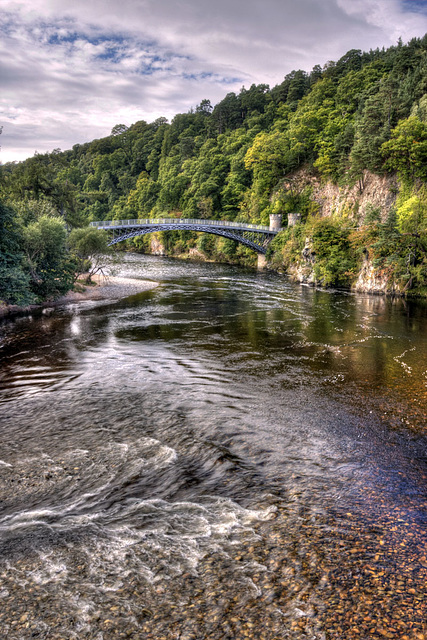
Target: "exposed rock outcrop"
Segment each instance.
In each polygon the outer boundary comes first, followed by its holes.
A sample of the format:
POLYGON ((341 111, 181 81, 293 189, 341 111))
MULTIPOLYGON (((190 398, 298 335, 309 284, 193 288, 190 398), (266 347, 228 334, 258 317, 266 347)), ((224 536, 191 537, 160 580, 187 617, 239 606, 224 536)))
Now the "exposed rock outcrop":
POLYGON ((362 221, 367 211, 371 208, 379 209, 383 220, 387 217, 389 211, 396 201, 397 185, 396 177, 388 175, 382 176, 365 171, 362 179, 352 186, 340 186, 330 181, 325 181, 317 174, 306 169, 300 169, 288 180, 284 181, 284 187, 299 192, 309 185, 312 189, 312 200, 316 202, 321 216, 342 215, 357 218, 362 221))
POLYGON ((191 248, 190 248, 188 252, 188 256, 192 259, 202 261, 206 261, 206 256, 200 251, 195 247, 191 248))
POLYGON ((150 240, 150 244, 151 254, 154 255, 163 256, 167 256, 167 252, 164 246, 158 239, 156 236, 156 234, 152 234, 150 240))
POLYGON ((390 271, 386 269, 379 269, 374 267, 370 259, 365 257, 356 282, 352 288, 357 292, 380 294, 393 294, 400 295, 402 291, 401 287, 393 281, 390 271))
MULTIPOLYGON (((295 192, 302 192, 307 186, 311 186, 311 199, 318 205, 318 213, 323 217, 335 216, 346 217, 354 220, 355 225, 363 224, 366 214, 374 209, 379 211, 381 220, 385 221, 391 209, 395 204, 398 187, 396 176, 381 176, 365 171, 362 179, 352 186, 340 186, 329 181, 324 182, 318 174, 301 168, 289 180, 284 182, 284 187, 295 192)), ((353 289, 358 292, 382 294, 401 294, 403 289, 394 281, 390 270, 376 268, 369 259, 365 257, 353 289)), ((291 278, 299 282, 315 285, 314 265, 316 258, 310 238, 306 238, 300 261, 289 267, 288 273, 291 278)))
POLYGON ((306 239, 304 248, 301 255, 302 259, 300 263, 292 265, 288 270, 288 275, 294 280, 302 283, 314 285, 315 283, 314 267, 315 259, 315 254, 311 240, 308 236, 306 239))

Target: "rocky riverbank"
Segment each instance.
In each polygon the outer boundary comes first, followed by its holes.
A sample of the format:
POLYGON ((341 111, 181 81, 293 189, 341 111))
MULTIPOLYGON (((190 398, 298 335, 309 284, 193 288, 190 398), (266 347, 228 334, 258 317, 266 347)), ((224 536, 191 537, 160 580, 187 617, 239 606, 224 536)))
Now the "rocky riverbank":
POLYGON ((0 307, 0 317, 9 317, 31 313, 72 303, 87 301, 108 300, 112 300, 124 298, 146 291, 150 290, 158 286, 157 282, 110 276, 100 276, 96 275, 92 277, 93 285, 78 285, 78 289, 69 292, 65 295, 53 301, 48 301, 40 304, 21 307, 14 305, 5 305, 0 307))

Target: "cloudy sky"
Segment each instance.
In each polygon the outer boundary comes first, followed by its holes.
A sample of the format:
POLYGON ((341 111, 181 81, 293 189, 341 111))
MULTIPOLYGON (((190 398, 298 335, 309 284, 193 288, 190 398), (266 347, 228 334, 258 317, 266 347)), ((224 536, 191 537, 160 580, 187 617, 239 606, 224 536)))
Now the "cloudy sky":
POLYGON ((206 97, 214 104, 230 92, 255 83, 278 84, 293 68, 309 70, 315 65, 338 59, 350 48, 366 49, 394 45, 400 36, 406 42, 427 32, 427 0, 16 0, 0 0, 0 123, 2 127, 0 162, 15 161, 56 148, 67 149, 76 144, 108 135, 116 123, 130 124, 142 119, 150 122, 160 116, 172 117, 179 112, 186 112, 206 97))

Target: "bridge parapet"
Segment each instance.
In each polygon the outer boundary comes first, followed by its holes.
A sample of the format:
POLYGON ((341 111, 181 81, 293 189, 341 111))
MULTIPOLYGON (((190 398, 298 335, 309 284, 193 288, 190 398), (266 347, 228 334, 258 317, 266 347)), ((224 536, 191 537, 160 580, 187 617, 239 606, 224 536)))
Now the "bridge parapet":
POLYGON ((222 220, 194 219, 178 218, 157 218, 155 219, 141 219, 119 220, 111 220, 91 222, 90 226, 98 228, 120 228, 128 226, 136 227, 134 226, 161 225, 168 225, 172 224, 181 225, 191 225, 225 227, 240 229, 245 229, 271 233, 272 229, 268 226, 262 225, 256 225, 243 222, 233 222, 222 220))

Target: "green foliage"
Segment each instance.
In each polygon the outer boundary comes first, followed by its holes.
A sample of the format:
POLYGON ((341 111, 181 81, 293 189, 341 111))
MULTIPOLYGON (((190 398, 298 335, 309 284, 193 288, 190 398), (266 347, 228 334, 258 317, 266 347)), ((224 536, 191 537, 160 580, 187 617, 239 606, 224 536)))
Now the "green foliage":
POLYGON ((38 220, 42 217, 57 218, 59 217, 56 208, 50 200, 46 198, 41 198, 37 200, 31 199, 12 201, 13 208, 16 214, 17 223, 23 227, 29 226, 27 225, 38 220))
POLYGON ((377 223, 381 221, 381 212, 380 208, 376 207, 375 208, 372 204, 368 204, 366 208, 365 213, 364 223, 367 225, 371 225, 375 223, 377 223))
POLYGON ((420 178, 427 181, 427 123, 420 120, 416 116, 412 116, 402 121, 392 130, 390 139, 381 146, 382 154, 386 157, 386 162, 385 166, 390 169, 398 171, 400 175, 407 179, 411 179, 420 178))
POLYGON ((290 180, 285 183, 272 197, 272 213, 277 214, 285 214, 298 212, 301 216, 301 221, 305 222, 309 216, 317 214, 318 205, 312 200, 312 188, 309 186, 301 186, 301 184, 295 184, 290 180))
POLYGON ((75 278, 84 273, 87 273, 87 281, 90 282, 93 275, 102 270, 111 264, 111 259, 112 249, 108 245, 109 238, 106 231, 97 229, 92 227, 81 228, 73 229, 68 238, 68 242, 75 265, 75 278))
POLYGON ((213 259, 215 252, 215 239, 213 235, 207 234, 200 234, 200 235, 197 241, 197 249, 206 256, 207 259, 213 259))
POLYGON ((229 261, 235 256, 236 248, 237 245, 235 241, 227 238, 220 238, 218 242, 218 246, 219 252, 222 258, 229 261))
POLYGON ((73 283, 75 266, 66 249, 66 230, 63 220, 59 218, 53 218, 43 214, 39 219, 31 223, 22 229, 23 247, 25 258, 25 262, 30 274, 30 289, 39 301, 58 297, 66 293, 71 287, 73 283))
POLYGON ((397 227, 400 232, 405 233, 412 233, 427 232, 427 200, 419 195, 413 195, 400 205, 396 212, 397 218, 397 227))
POLYGON ((29 200, 24 202, 17 212, 11 208, 0 204, 0 299, 9 304, 25 305, 59 296, 67 292, 72 286, 75 265, 66 249, 66 229, 62 219, 54 216, 51 208, 46 201, 35 201, 29 200))
POLYGON ((300 264, 302 257, 302 251, 305 243, 306 233, 305 225, 298 225, 294 227, 289 227, 280 232, 269 245, 266 256, 269 263, 273 268, 279 269, 284 267, 287 268, 295 264, 300 264))
POLYGON ((330 219, 320 219, 312 224, 311 231, 311 235, 315 258, 314 270, 316 278, 323 286, 348 286, 351 282, 355 275, 357 270, 357 262, 352 251, 349 236, 349 229, 330 219))
POLYGON ((19 228, 15 223, 13 210, 0 202, 0 302, 24 306, 34 301, 34 297, 31 292, 29 286, 30 279, 23 266, 22 241, 19 228))
POLYGON ((68 238, 68 243, 73 252, 83 259, 87 259, 91 256, 99 254, 105 254, 110 252, 108 245, 108 237, 106 232, 92 227, 73 229, 68 238))
MULTIPOLYGON (((137 180, 135 188, 128 194, 126 205, 126 215, 130 218, 139 218, 148 217, 151 211, 154 207, 156 203, 159 190, 159 184, 149 177, 148 173, 144 171, 140 175, 137 180)), ((118 219, 121 219, 122 215, 118 210, 118 219)))

